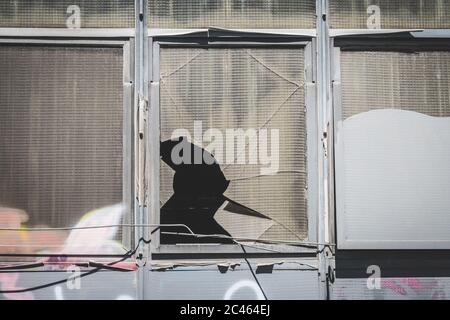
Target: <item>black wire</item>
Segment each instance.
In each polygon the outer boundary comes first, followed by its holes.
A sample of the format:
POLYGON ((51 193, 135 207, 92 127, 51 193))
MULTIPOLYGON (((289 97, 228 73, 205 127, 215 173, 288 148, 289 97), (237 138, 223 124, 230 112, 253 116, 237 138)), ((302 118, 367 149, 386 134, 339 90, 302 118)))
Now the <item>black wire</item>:
MULTIPOLYGON (((244 258, 252 274, 254 279, 262 293, 266 301, 268 299, 257 277, 253 270, 253 269, 250 263, 246 257, 244 255, 244 258)), ((243 245, 241 243, 240 245, 245 255, 247 255, 247 253, 243 245)))
MULTIPOLYGON (((57 281, 53 282, 42 285, 24 289, 10 290, 4 290, 0 291, 1 295, 2 294, 21 293, 33 291, 50 287, 67 282, 69 280, 67 279, 57 281)), ((100 270, 100 268, 96 268, 80 275, 76 278, 81 278, 92 274, 95 273, 100 270)))
POLYGON ((0 267, 0 271, 7 270, 19 270, 30 269, 44 266, 44 263, 40 262, 39 263, 35 263, 25 264, 16 265, 0 267))
MULTIPOLYGON (((172 232, 162 232, 163 234, 190 237, 194 237, 198 238, 200 236, 203 238, 213 238, 230 239, 236 243, 240 245, 241 244, 236 242, 235 238, 231 237, 232 236, 223 235, 220 237, 218 237, 222 235, 215 234, 192 234, 188 233, 172 232)), ((257 241, 258 243, 267 244, 278 244, 282 245, 284 244, 296 247, 309 248, 315 248, 319 247, 317 245, 301 244, 296 243, 292 244, 286 243, 276 243, 269 241, 271 240, 257 239, 250 239, 253 241, 257 241)), ((152 231, 151 234, 155 233, 159 228, 158 226, 158 228, 152 231)), ((321 251, 317 251, 316 253, 320 253, 324 251, 322 249, 321 251)))
POLYGON ((316 251, 316 254, 320 254, 324 252, 327 248, 331 250, 329 251, 332 251, 332 246, 330 245, 325 244, 321 250, 316 251))
POLYGON ((326 300, 330 300, 330 287, 328 273, 326 276, 326 300))
POLYGON ((152 231, 151 230, 151 235, 152 235, 161 228, 159 226, 156 228, 152 231))
MULTIPOLYGON (((140 238, 136 246, 133 250, 128 251, 121 259, 112 262, 105 265, 101 265, 92 270, 79 275, 75 278, 82 278, 95 273, 107 267, 123 261, 133 256, 137 251, 142 241, 147 244, 148 244, 152 241, 148 240, 143 239, 145 238, 140 238)), ((46 288, 50 287, 67 282, 70 279, 66 278, 61 280, 41 285, 29 288, 24 289, 10 290, 6 290, 0 291, 0 294, 18 293, 22 293, 46 288)))
MULTIPOLYGON (((95 273, 103 269, 106 269, 116 271, 127 271, 110 266, 123 261, 133 256, 137 251, 142 241, 146 244, 151 243, 151 240, 147 240, 144 238, 140 238, 135 248, 129 251, 120 259, 107 264, 90 263, 90 265, 96 266, 96 268, 80 275, 76 278, 82 278, 95 273)), ((34 287, 24 289, 10 290, 6 290, 0 291, 0 294, 11 293, 20 293, 38 290, 50 287, 67 282, 68 278, 34 287)), ((24 265, 9 266, 0 268, 0 270, 20 270, 39 267, 45 265, 42 263, 32 263, 34 264, 24 265)), ((245 260, 251 272, 254 279, 261 291, 265 299, 268 300, 266 295, 248 259, 244 255, 244 260, 245 260)), ((245 255, 248 255, 243 245, 239 243, 245 255)), ((321 254, 328 246, 324 246, 324 248, 316 253, 321 254)), ((151 233, 153 233, 159 229, 158 228, 151 233)))
POLYGON ((134 270, 132 270, 127 269, 111 266, 107 264, 105 264, 99 263, 91 261, 88 263, 88 267, 100 268, 101 269, 109 270, 123 272, 129 272, 134 270))

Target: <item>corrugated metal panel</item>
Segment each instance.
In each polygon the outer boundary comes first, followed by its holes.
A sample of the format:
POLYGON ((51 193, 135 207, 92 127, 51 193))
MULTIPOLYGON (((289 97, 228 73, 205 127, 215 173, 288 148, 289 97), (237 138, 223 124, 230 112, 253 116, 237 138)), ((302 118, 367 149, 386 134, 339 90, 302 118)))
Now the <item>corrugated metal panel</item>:
MULTIPOLYGON (((180 128, 187 129, 193 136, 194 130, 194 121, 202 121, 203 133, 210 128, 218 128, 223 134, 225 143, 225 129, 267 129, 270 137, 270 129, 279 129, 279 172, 274 175, 260 176, 260 169, 267 166, 260 164, 220 164, 227 179, 232 180, 225 194, 242 204, 279 221, 284 227, 276 224, 265 232, 261 238, 292 240, 298 240, 288 229, 292 230, 302 238, 306 238, 308 229, 306 207, 306 129, 304 109, 305 102, 303 85, 304 79, 304 49, 217 49, 161 48, 161 141, 170 139, 173 131, 180 128)), ((161 163, 161 189, 160 197, 163 205, 172 194, 173 171, 165 164, 161 163)))
POLYGON ((445 0, 410 0, 406 1, 402 0, 330 0, 330 27, 344 29, 368 29, 367 20, 374 13, 367 13, 369 6, 374 5, 380 7, 381 28, 386 29, 405 29, 418 28, 439 29, 450 28, 450 3, 445 0))
POLYGON ((342 115, 344 119, 359 113, 371 110, 389 108, 414 111, 433 116, 444 117, 450 116, 450 99, 448 92, 450 85, 450 52, 418 52, 413 54, 398 52, 372 52, 368 51, 358 52, 342 51, 341 56, 342 102, 342 115))
POLYGON ((315 0, 256 0, 252 1, 238 0, 170 0, 165 1, 155 0, 149 0, 149 25, 153 28, 204 28, 213 27, 236 28, 278 28, 282 29, 293 28, 314 28, 315 24, 315 0))
POLYGON ((56 1, 52 0, 5 0, 0 2, 0 27, 5 27, 66 28, 66 21, 73 13, 72 9, 68 10, 69 6, 78 6, 80 10, 80 27, 85 28, 134 28, 134 0, 104 0, 100 1, 86 0, 60 0, 56 1))
MULTIPOLYGON (((75 225, 83 214, 93 209, 122 202, 123 93, 123 56, 121 48, 91 48, 24 46, 12 46, 2 45, 0 52, 0 206, 23 209, 29 217, 21 220, 28 226, 48 225, 53 227, 75 225)), ((42 240, 34 240, 44 247, 59 244, 64 235, 47 233, 39 235, 42 240)), ((30 248, 24 247, 19 250, 27 252, 30 248)), ((13 228, 17 223, 5 225, 13 228)))

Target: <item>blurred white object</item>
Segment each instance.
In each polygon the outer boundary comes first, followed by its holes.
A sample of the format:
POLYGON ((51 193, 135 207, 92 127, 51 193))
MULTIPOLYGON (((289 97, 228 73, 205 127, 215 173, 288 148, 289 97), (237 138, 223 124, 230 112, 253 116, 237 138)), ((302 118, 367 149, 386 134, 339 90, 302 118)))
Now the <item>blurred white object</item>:
POLYGON ((336 151, 336 189, 338 236, 338 245, 344 249, 450 249, 450 130, 450 117, 434 117, 412 111, 393 109, 380 109, 361 113, 348 118, 339 124, 336 139, 338 147, 336 151))
MULTIPOLYGON (((67 239, 66 239, 62 253, 67 254, 123 254, 125 250, 120 242, 113 239, 120 228, 116 227, 109 227, 107 228, 85 229, 76 229, 71 231, 67 239)), ((125 211, 125 207, 122 203, 94 210, 93 210, 84 215, 75 226, 77 228, 97 226, 108 225, 116 225, 121 223, 121 218, 125 211)))

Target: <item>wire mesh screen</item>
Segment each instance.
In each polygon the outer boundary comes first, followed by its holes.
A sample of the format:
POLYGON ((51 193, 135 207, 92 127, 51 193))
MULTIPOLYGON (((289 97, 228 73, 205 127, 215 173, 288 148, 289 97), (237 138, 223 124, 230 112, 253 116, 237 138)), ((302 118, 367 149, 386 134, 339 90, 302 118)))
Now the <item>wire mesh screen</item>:
POLYGON ((26 27, 57 28, 65 28, 68 26, 77 26, 83 28, 134 28, 134 0, 104 0, 100 1, 86 0, 2 0, 0 3, 0 27, 26 27))
MULTIPOLYGON (((306 239, 308 230, 306 192, 306 127, 304 109, 304 50, 300 48, 208 48, 161 48, 160 61, 160 108, 161 142, 179 136, 173 130, 186 129, 191 135, 191 142, 206 148, 207 142, 199 143, 199 131, 207 139, 209 129, 214 130, 219 146, 213 153, 226 179, 231 182, 223 193, 233 205, 227 205, 224 212, 221 200, 213 211, 214 219, 229 235, 247 238, 290 240, 306 239), (258 160, 250 162, 250 145, 262 150, 261 139, 268 140, 268 152, 280 159, 276 172, 269 174, 262 173, 261 168, 269 166, 258 160), (238 148, 236 143, 230 147, 230 137, 226 135, 229 129, 246 131, 254 129, 255 135, 247 135, 244 150, 238 148), (279 141, 273 142, 274 129, 279 131, 279 141), (244 162, 236 161, 242 153, 246 154, 244 162), (279 145, 279 151, 271 149, 275 143, 279 145), (225 154, 230 151, 235 152, 231 158, 225 154), (270 219, 257 219, 263 215, 270 219), (265 129, 267 136, 261 135, 265 129)), ((169 206, 174 196, 174 170, 162 161, 160 175, 160 197, 162 208, 169 206)), ((195 178, 188 182, 187 188, 198 188, 199 183, 209 184, 214 178, 210 174, 205 181, 195 178)), ((174 223, 179 221, 166 219, 162 209, 161 220, 174 223)), ((196 221, 201 213, 194 211, 190 216, 196 221)), ((187 225, 191 223, 182 216, 187 225)), ((212 233, 206 227, 207 234, 212 233)))
POLYGON ((374 17, 379 14, 381 28, 386 29, 430 28, 450 28, 450 3, 446 0, 366 0, 331 0, 329 5, 330 15, 330 28, 355 29, 365 29, 374 22, 370 17, 374 17), (372 6, 378 6, 379 10, 372 6))
POLYGON ((204 28, 213 27, 236 28, 314 28, 315 24, 315 0, 255 0, 251 1, 243 0, 169 0, 165 1, 153 0, 149 0, 149 26, 155 28, 204 28))
POLYGON ((450 98, 448 94, 450 87, 450 52, 436 51, 409 53, 396 52, 344 51, 341 54, 342 102, 342 115, 344 119, 356 114, 375 109, 393 108, 414 111, 433 116, 442 117, 450 117, 450 98))
MULTIPOLYGON (((123 54, 121 48, 15 46, 1 45, 0 50, 0 212, 0 226, 9 228, 81 226, 118 223, 123 209, 114 204, 122 203, 123 156, 122 152, 123 140, 123 99, 122 94, 123 54), (95 210, 113 205, 109 209, 95 210)), ((19 232, 0 231, 0 251, 8 250, 18 253, 33 253, 57 248, 67 253, 80 253, 73 248, 88 251, 87 246, 96 251, 102 247, 102 241, 110 240, 115 230, 63 231, 29 232, 19 232)))

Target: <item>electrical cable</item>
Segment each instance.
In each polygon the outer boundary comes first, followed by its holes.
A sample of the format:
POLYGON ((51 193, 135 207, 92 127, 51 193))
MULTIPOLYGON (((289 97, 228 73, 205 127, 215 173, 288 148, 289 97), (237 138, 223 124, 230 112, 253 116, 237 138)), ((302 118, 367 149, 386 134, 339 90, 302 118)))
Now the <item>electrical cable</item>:
MULTIPOLYGON (((251 241, 265 243, 278 243, 287 245, 311 247, 325 246, 322 250, 316 253, 322 253, 326 247, 330 247, 335 246, 335 244, 303 241, 298 242, 270 239, 235 238, 226 235, 214 234, 196 234, 186 224, 112 224, 110 225, 101 225, 78 227, 48 227, 26 228, 0 228, 0 231, 36 231, 77 230, 102 229, 103 228, 130 227, 156 227, 156 229, 151 232, 152 234, 162 227, 182 227, 188 230, 189 233, 169 232, 161 232, 167 234, 193 236, 200 238, 205 237, 233 239, 247 241, 251 241)), ((297 234, 279 222, 271 218, 276 223, 285 228, 300 240, 302 239, 297 234)))
POLYGON ((193 233, 167 232, 160 232, 166 234, 186 236, 191 236, 199 238, 209 238, 207 237, 216 238, 229 239, 239 241, 250 241, 263 243, 286 244, 284 245, 300 246, 312 248, 316 248, 319 246, 334 246, 334 244, 327 244, 315 242, 296 242, 279 240, 246 238, 240 237, 233 237, 225 235, 217 234, 199 234, 193 233))
MULTIPOLYGON (((285 252, 262 247, 254 246, 239 242, 235 241, 235 243, 239 245, 256 249, 261 250, 283 254, 287 252, 285 252)), ((288 261, 291 263, 297 264, 301 266, 305 266, 310 268, 308 269, 302 269, 304 270, 313 271, 318 270, 318 268, 310 264, 298 262, 299 261, 288 261)))
MULTIPOLYGON (((257 239, 239 238, 232 237, 224 235, 210 234, 211 235, 191 233, 187 234, 183 233, 163 232, 161 233, 167 234, 171 234, 187 236, 191 236, 201 238, 206 237, 231 239, 235 243, 239 245, 261 250, 278 253, 282 254, 287 252, 258 246, 256 246, 241 242, 242 240, 251 241, 259 243, 276 242, 276 240, 272 240, 270 241, 257 239)), ((4 266, 0 267, 0 271, 15 270, 21 271, 20 270, 36 268, 44 266, 45 264, 41 262, 37 262, 39 263, 21 264, 20 265, 4 266)), ((307 248, 318 247, 316 246, 312 246, 310 242, 305 243, 288 243, 295 246, 302 246, 307 248)), ((332 244, 327 244, 325 245, 316 243, 318 245, 322 245, 325 247, 315 253, 320 254, 327 248, 334 245, 332 244)), ((102 264, 91 261, 89 262, 91 266, 98 267, 102 264)), ((159 229, 159 227, 151 232, 153 233, 159 229)), ((102 265, 105 270, 107 265, 102 265)), ((107 269, 119 269, 110 267, 107 269)), ((116 271, 124 271, 122 268, 116 271)), ((185 227, 190 230, 187 226, 185 227)))
MULTIPOLYGON (((250 270, 255 281, 259 288, 265 299, 265 300, 269 300, 268 299, 257 277, 253 270, 253 269, 248 259, 244 256, 244 258, 250 270)), ((247 255, 247 253, 244 247, 244 246, 241 245, 241 247, 245 255, 247 255)))
MULTIPOLYGON (((187 229, 190 234, 194 235, 194 233, 187 225, 183 224, 113 224, 109 225, 97 225, 93 226, 73 227, 47 227, 25 228, 0 228, 0 231, 45 231, 64 231, 79 230, 100 229, 105 228, 128 227, 156 227, 156 229, 152 231, 152 234, 161 227, 182 227, 187 229)), ((282 224, 273 218, 269 218, 279 225, 284 228, 295 236, 300 240, 302 240, 297 234, 286 226, 282 224)))
MULTIPOLYGON (((112 262, 105 265, 100 264, 95 268, 84 273, 74 278, 82 278, 88 276, 108 267, 110 267, 131 257, 136 253, 142 241, 143 243, 149 244, 151 240, 145 240, 144 238, 140 238, 135 248, 126 253, 121 259, 112 262)), ((67 282, 69 278, 64 279, 45 284, 33 287, 23 289, 9 290, 0 290, 0 294, 23 293, 42 289, 50 287, 67 282)), ((117 267, 113 269, 117 272, 117 267)))
MULTIPOLYGON (((50 227, 28 228, 0 228, 0 231, 42 231, 65 230, 74 230, 97 229, 119 227, 157 227, 157 231, 161 226, 170 227, 183 227, 187 229, 190 233, 194 234, 192 230, 188 226, 184 224, 113 224, 109 225, 102 225, 79 227, 50 227)), ((5 271, 14 270, 19 271, 27 269, 31 269, 45 266, 44 262, 32 262, 34 263, 27 264, 0 266, 0 272, 5 271)), ((91 261, 90 260, 91 266, 99 267, 101 264, 91 261)), ((103 268, 106 269, 106 265, 103 265, 103 268)), ((113 268, 109 267, 107 268, 110 270, 113 268)), ((143 239, 140 239, 145 242, 147 242, 143 239)), ((119 269, 118 267, 113 269, 119 269)), ((116 270, 119 271, 124 271, 122 270, 116 270)))
MULTIPOLYGON (((120 259, 107 264, 103 264, 90 261, 88 265, 95 267, 95 268, 76 277, 80 278, 88 276, 97 272, 103 269, 126 272, 131 270, 127 270, 120 268, 115 268, 114 265, 131 257, 136 253, 140 246, 141 242, 148 244, 152 241, 143 239, 145 238, 140 238, 136 247, 128 252, 120 259)), ((46 288, 67 282, 69 279, 63 279, 58 281, 53 282, 42 285, 24 289, 10 290, 4 290, 0 291, 0 294, 11 293, 22 293, 46 288)), ((184 226, 193 233, 182 233, 181 235, 188 235, 198 237, 210 237, 227 238, 232 240, 241 247, 246 256, 247 252, 243 246, 253 247, 251 245, 240 243, 237 238, 224 235, 208 235, 196 234, 188 227, 184 225, 175 225, 178 226, 184 226)), ((40 267, 44 265, 43 263, 32 263, 34 264, 8 266, 0 268, 0 270, 17 270, 40 267)), ((249 267, 250 270, 266 301, 267 297, 250 263, 244 255, 244 259, 249 267)), ((260 249, 275 251, 267 248, 254 247, 260 249)), ((253 241, 260 241, 257 239, 250 239, 253 241)), ((110 227, 108 226, 96 226, 99 227, 110 227)), ((147 226, 156 226, 154 225, 144 225, 147 226)), ((171 234, 179 234, 177 233, 168 233, 171 234)), ((328 243, 325 247, 329 247, 328 243)), ((155 225, 159 227, 160 225, 155 225)))
MULTIPOLYGON (((256 246, 236 241, 233 241, 238 245, 252 248, 260 250, 263 250, 276 253, 282 254, 286 253, 285 251, 275 250, 273 249, 256 246)), ((291 262, 302 266, 306 266, 310 268, 306 270, 318 270, 318 268, 312 265, 306 263, 296 262, 298 261, 293 261, 291 262)))
MULTIPOLYGON (((9 290, 2 290, 1 289, 0 294, 4 294, 21 293, 33 291, 50 287, 67 282, 70 279, 66 278, 68 279, 64 279, 57 281, 53 282, 42 285, 37 286, 23 289, 9 290)), ((101 269, 96 268, 80 275, 76 277, 78 278, 82 278, 95 273, 101 269)))
POLYGON ((107 264, 104 264, 93 261, 89 261, 87 265, 88 265, 88 267, 98 268, 113 271, 126 272, 130 272, 135 270, 118 267, 111 266, 107 264))
POLYGON ((317 251, 316 254, 320 254, 324 252, 326 249, 330 249, 328 250, 332 251, 331 247, 337 246, 334 244, 321 244, 319 245, 324 247, 322 249, 317 251))
POLYGON ((0 271, 13 270, 20 270, 36 268, 44 266, 44 263, 40 262, 36 263, 24 264, 17 265, 3 266, 0 267, 0 271))
MULTIPOLYGON (((313 242, 290 242, 279 240, 268 240, 245 238, 241 238, 218 234, 195 234, 186 224, 117 224, 115 225, 104 225, 80 227, 70 227, 56 228, 60 230, 63 229, 67 230, 80 229, 88 229, 107 228, 121 226, 130 226, 153 227, 157 227, 150 233, 152 234, 161 228, 161 226, 174 227, 185 227, 190 233, 162 232, 164 234, 169 234, 186 236, 190 236, 198 238, 203 238, 207 237, 216 238, 230 239, 235 243, 241 246, 253 247, 257 249, 279 253, 286 253, 281 251, 272 249, 254 246, 242 243, 239 241, 251 241, 259 243, 280 243, 286 245, 300 246, 308 248, 316 248, 319 246, 325 246, 315 253, 320 254, 325 250, 336 245, 332 244, 324 244, 313 242)), ((30 269, 44 266, 44 263, 41 262, 37 263, 24 264, 0 267, 0 271, 30 269)), ((125 269, 111 267, 110 265, 106 265, 90 261, 88 265, 96 268, 120 271, 130 271, 125 269)), ((6 228, 0 228, 0 230, 15 231, 19 231, 28 230, 32 231, 55 230, 55 228, 35 228, 26 229, 6 228)), ((141 238, 139 242, 148 242, 141 238)), ((127 252, 124 256, 128 256, 127 252)))
POLYGON ((183 224, 111 224, 109 225, 99 225, 79 227, 47 227, 25 228, 0 228, 0 231, 55 231, 68 230, 66 231, 75 230, 98 229, 106 228, 127 227, 183 227, 187 229, 189 233, 193 234, 193 232, 187 225, 183 224))

